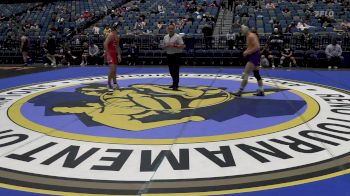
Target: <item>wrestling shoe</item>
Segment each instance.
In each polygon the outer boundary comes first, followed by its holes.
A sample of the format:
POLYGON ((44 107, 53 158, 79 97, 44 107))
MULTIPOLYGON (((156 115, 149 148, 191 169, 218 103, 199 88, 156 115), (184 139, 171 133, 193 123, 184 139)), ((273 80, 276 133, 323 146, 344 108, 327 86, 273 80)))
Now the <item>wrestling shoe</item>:
POLYGON ((258 90, 257 91, 254 95, 257 96, 265 96, 264 91, 258 90))
POLYGON ((241 97, 241 96, 243 92, 242 90, 239 90, 233 93, 232 94, 237 97, 241 97))

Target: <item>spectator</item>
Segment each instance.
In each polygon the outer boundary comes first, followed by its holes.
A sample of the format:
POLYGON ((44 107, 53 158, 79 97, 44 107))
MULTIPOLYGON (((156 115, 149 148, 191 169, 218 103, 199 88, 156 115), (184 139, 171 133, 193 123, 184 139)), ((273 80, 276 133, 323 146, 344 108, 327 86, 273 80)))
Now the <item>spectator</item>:
POLYGON ((99 35, 100 33, 100 28, 95 24, 93 28, 93 34, 95 35, 99 35))
POLYGON ((293 56, 293 50, 290 48, 289 44, 285 44, 285 45, 282 51, 281 50, 281 55, 282 55, 280 60, 280 64, 279 67, 283 67, 283 64, 285 60, 288 60, 289 64, 289 68, 291 68, 293 62, 293 66, 297 67, 296 61, 294 57, 293 56))
POLYGON ((350 23, 345 20, 343 22, 339 23, 334 27, 334 31, 339 32, 348 32, 350 28, 350 23))
POLYGON ((83 45, 83 52, 81 58, 82 60, 80 66, 86 66, 87 64, 87 60, 89 53, 89 46, 87 42, 84 42, 83 45))
POLYGON ((248 6, 256 6, 257 4, 257 0, 248 0, 247 2, 248 6))
POLYGON ((138 6, 139 5, 133 5, 135 6, 131 7, 130 11, 136 12, 140 12, 140 10, 138 6))
POLYGON ((158 7, 158 12, 162 14, 165 13, 165 9, 166 10, 164 6, 161 4, 160 4, 156 7, 158 7))
POLYGON ((274 70, 275 67, 274 62, 274 55, 273 57, 271 50, 270 52, 269 47, 267 43, 263 48, 261 52, 261 66, 265 66, 267 67, 271 65, 271 66, 274 70))
POLYGON ((239 22, 240 18, 239 20, 239 16, 237 20, 236 18, 235 21, 232 25, 233 30, 239 30, 241 26, 241 24, 239 22))
POLYGON ((292 16, 291 15, 291 13, 288 7, 286 7, 282 10, 282 14, 286 17, 292 16))
POLYGON ((160 30, 163 29, 164 25, 165 27, 165 24, 163 20, 160 20, 160 22, 159 20, 157 24, 158 34, 160 30))
POLYGON ((28 54, 29 50, 29 40, 26 33, 22 33, 21 39, 21 43, 20 50, 21 50, 24 63, 25 66, 27 66, 29 62, 28 62, 30 58, 28 54))
POLYGON ((85 19, 89 19, 88 18, 92 17, 92 14, 87 10, 83 13, 82 17, 85 19))
POLYGON ((89 51, 89 59, 88 59, 90 64, 94 64, 97 65, 98 55, 100 51, 97 45, 91 42, 90 43, 89 48, 88 53, 89 51))
POLYGON ((47 58, 50 60, 51 64, 52 67, 56 67, 56 61, 55 57, 56 51, 56 44, 55 37, 51 34, 50 33, 49 38, 47 41, 47 58))
POLYGON ((269 39, 271 41, 269 42, 272 49, 275 49, 280 50, 283 44, 283 34, 277 29, 279 28, 274 28, 274 32, 271 35, 269 39))
POLYGON ((202 5, 203 6, 208 6, 207 1, 205 0, 203 0, 202 5))
POLYGON ((317 62, 318 58, 317 57, 317 53, 312 47, 311 49, 305 52, 305 58, 307 67, 308 65, 312 65, 316 63, 314 62, 317 62))
POLYGON ((276 7, 274 3, 273 4, 272 0, 269 0, 265 7, 267 9, 275 9, 276 7))
POLYGON ((217 0, 215 0, 208 6, 211 7, 220 7, 220 5, 215 1, 217 0))
POLYGON ((212 38, 213 30, 211 25, 207 23, 202 29, 202 32, 204 36, 205 45, 206 49, 211 49, 212 47, 212 38))
POLYGON ((272 27, 273 25, 273 28, 277 28, 279 33, 282 33, 282 27, 279 21, 275 19, 273 21, 272 27))
POLYGON ((107 25, 104 29, 104 35, 106 36, 111 32, 111 28, 108 26, 107 25))
POLYGON ((303 44, 304 42, 305 46, 306 49, 310 49, 312 46, 312 37, 308 30, 309 29, 304 29, 302 36, 303 44))
POLYGON ((139 50, 136 44, 131 44, 129 48, 128 49, 128 65, 136 65, 138 58, 137 60, 138 56, 139 50))
POLYGON ((232 50, 236 48, 235 46, 236 34, 231 31, 228 33, 227 33, 226 37, 227 43, 229 50, 232 50))
POLYGON ((72 55, 70 47, 68 43, 68 42, 64 44, 63 47, 63 52, 64 58, 67 63, 68 66, 72 65, 77 57, 72 55))
POLYGON ((294 33, 292 32, 296 31, 296 24, 293 22, 291 22, 286 28, 284 33, 294 33))
POLYGON ((123 17, 124 11, 123 13, 123 9, 119 7, 119 9, 118 7, 115 11, 115 15, 118 17, 123 17))
POLYGON ((315 0, 309 0, 307 3, 307 7, 310 11, 311 8, 312 10, 315 3, 315 0))
POLYGON ((296 27, 298 29, 302 31, 305 29, 307 29, 311 27, 313 27, 307 24, 306 23, 305 21, 301 21, 300 23, 299 21, 296 27))
POLYGON ((321 19, 321 26, 325 28, 329 27, 333 27, 333 21, 330 17, 324 16, 322 16, 321 19))
POLYGON ((140 17, 135 23, 134 28, 134 30, 143 30, 145 28, 146 24, 140 17))
POLYGON ((239 13, 240 11, 244 6, 244 2, 242 1, 235 1, 235 5, 234 10, 235 13, 239 13))
MULTIPOLYGON (((329 60, 329 65, 333 65, 333 68, 336 69, 337 69, 343 59, 342 54, 342 49, 340 45, 338 44, 336 39, 333 39, 332 42, 332 44, 330 44, 326 47, 325 52, 327 56, 328 62, 329 60)), ((328 69, 332 69, 332 66, 328 66, 328 69)))

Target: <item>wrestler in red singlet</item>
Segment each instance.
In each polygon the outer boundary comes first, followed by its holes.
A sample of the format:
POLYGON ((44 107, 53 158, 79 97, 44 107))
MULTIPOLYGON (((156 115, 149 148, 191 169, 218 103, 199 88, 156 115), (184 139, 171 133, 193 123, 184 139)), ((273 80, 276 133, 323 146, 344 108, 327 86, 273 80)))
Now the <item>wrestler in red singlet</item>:
POLYGON ((112 32, 108 34, 108 35, 104 43, 105 52, 106 58, 110 68, 108 76, 108 83, 107 88, 108 86, 108 91, 109 91, 113 92, 114 88, 119 88, 116 79, 116 68, 118 64, 121 60, 121 54, 119 46, 119 38, 117 35, 118 28, 119 24, 114 24, 112 27, 112 32), (113 79, 113 86, 111 82, 113 79))
POLYGON ((110 36, 110 39, 107 46, 108 48, 108 56, 107 54, 108 59, 107 59, 109 64, 116 65, 118 64, 117 53, 117 46, 119 45, 119 41, 115 32, 113 31, 112 31, 109 36, 110 36))

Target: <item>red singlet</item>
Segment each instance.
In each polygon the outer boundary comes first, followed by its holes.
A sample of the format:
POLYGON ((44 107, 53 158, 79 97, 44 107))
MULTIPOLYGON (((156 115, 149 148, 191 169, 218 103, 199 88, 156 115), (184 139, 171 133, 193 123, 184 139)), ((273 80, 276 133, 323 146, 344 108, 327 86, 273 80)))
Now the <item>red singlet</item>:
POLYGON ((115 33, 112 34, 112 39, 110 41, 107 46, 108 46, 108 56, 109 58, 107 59, 108 63, 116 65, 118 64, 117 51, 117 47, 119 43, 118 44, 119 40, 117 38, 115 33))

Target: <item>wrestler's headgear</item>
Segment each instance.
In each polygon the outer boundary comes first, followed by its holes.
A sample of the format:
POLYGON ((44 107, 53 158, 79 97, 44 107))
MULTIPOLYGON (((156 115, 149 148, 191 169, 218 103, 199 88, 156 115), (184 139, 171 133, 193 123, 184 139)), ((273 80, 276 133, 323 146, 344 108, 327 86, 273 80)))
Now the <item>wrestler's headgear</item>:
POLYGON ((241 31, 243 34, 247 34, 249 31, 249 27, 244 25, 241 25, 241 31))

